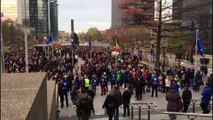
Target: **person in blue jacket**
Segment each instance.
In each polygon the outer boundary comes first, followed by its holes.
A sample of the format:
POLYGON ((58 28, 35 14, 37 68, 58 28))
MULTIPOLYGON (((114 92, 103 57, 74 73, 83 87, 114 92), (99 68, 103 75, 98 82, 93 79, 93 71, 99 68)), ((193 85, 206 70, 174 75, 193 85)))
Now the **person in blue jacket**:
POLYGON ((97 75, 93 75, 91 83, 92 87, 92 89, 96 94, 96 87, 98 84, 98 80, 96 76, 97 75))
POLYGON ((211 86, 207 83, 206 82, 206 86, 201 94, 201 101, 200 105, 203 111, 203 114, 207 114, 211 111, 209 109, 209 105, 211 98, 211 97, 213 93, 211 86))
POLYGON ((174 87, 174 89, 178 94, 179 92, 179 86, 176 80, 175 81, 172 86, 173 89, 174 87))
POLYGON ((160 82, 159 81, 158 76, 157 78, 156 74, 153 74, 153 76, 151 80, 152 92, 151 98, 152 96, 153 98, 154 92, 154 90, 156 95, 154 96, 158 97, 158 87, 160 82))
POLYGON ((111 74, 111 78, 110 83, 111 81, 111 90, 113 90, 116 82, 116 72, 113 70, 111 74))

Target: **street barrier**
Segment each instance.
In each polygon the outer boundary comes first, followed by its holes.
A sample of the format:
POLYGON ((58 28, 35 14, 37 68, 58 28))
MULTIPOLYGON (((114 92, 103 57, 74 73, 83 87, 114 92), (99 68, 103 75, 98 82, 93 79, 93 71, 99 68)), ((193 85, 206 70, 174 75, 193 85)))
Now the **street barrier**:
POLYGON ((150 117, 151 111, 155 110, 153 108, 153 107, 157 107, 158 106, 154 103, 131 103, 131 119, 134 119, 134 110, 138 110, 138 119, 141 120, 141 110, 143 109, 147 109, 148 110, 147 114, 148 120, 149 120, 152 118, 150 117), (142 109, 142 106, 146 106, 144 107, 142 109))
POLYGON ((198 117, 203 117, 212 118, 212 114, 207 114, 193 113, 189 113, 175 112, 164 112, 161 114, 175 115, 183 116, 187 116, 189 118, 187 119, 194 120, 198 117))
MULTIPOLYGON (((195 113, 195 105, 200 105, 200 103, 198 104, 195 103, 202 100, 193 99, 191 100, 192 104, 193 113, 195 113)), ((210 106, 212 106, 212 102, 211 104, 210 102, 209 107, 210 109, 208 110, 211 110, 211 107, 210 106)), ((213 99, 209 100, 212 101, 212 100, 213 99)))

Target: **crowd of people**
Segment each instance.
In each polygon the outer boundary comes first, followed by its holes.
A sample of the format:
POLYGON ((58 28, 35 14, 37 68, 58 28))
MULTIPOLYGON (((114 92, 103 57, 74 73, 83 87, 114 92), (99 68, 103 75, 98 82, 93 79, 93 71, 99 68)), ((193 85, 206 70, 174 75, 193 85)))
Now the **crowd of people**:
MULTIPOLYGON (((107 95, 102 107, 105 109, 110 120, 114 117, 115 120, 119 120, 119 107, 123 104, 123 116, 129 116, 130 114, 129 110, 130 102, 133 94, 136 100, 142 100, 143 93, 152 91, 150 97, 158 97, 158 92, 165 93, 165 97, 168 102, 167 110, 175 112, 182 110, 182 112, 188 112, 188 107, 193 96, 189 88, 190 86, 194 90, 199 92, 200 88, 200 85, 203 85, 203 78, 208 74, 205 68, 200 70, 195 73, 195 69, 191 68, 180 67, 168 68, 166 72, 158 69, 149 68, 149 66, 140 64, 140 59, 137 55, 133 55, 127 51, 123 52, 118 56, 111 55, 112 49, 98 47, 94 47, 92 55, 89 55, 90 53, 87 48, 82 47, 75 52, 81 57, 82 57, 85 63, 80 66, 80 72, 78 72, 79 66, 72 69, 78 68, 74 72, 66 73, 62 73, 61 78, 62 82, 60 82, 59 92, 61 100, 61 106, 63 109, 64 96, 65 96, 67 105, 68 107, 68 102, 67 93, 70 93, 73 107, 77 107, 77 115, 80 120, 86 120, 90 118, 91 113, 95 114, 95 110, 93 104, 93 100, 96 95, 97 91, 97 86, 100 86, 101 90, 100 92, 102 96, 107 95), (182 96, 180 96, 179 89, 184 89, 182 96), (125 89, 123 94, 121 88, 125 89), (182 101, 182 106, 180 106, 182 101)), ((211 90, 212 82, 212 73, 209 78, 208 82, 201 95, 202 95, 201 103, 200 105, 204 113, 209 113, 209 109, 208 107, 212 93, 212 88, 211 90)), ((169 117, 175 118, 174 115, 169 117)))
MULTIPOLYGON (((77 114, 79 120, 89 120, 90 115, 95 113, 95 109, 93 105, 93 101, 97 93, 97 87, 100 86, 100 90, 101 96, 107 96, 101 108, 105 109, 110 120, 114 117, 115 120, 119 120, 119 107, 123 104, 123 116, 125 117, 130 115, 130 105, 132 96, 134 95, 135 99, 140 101, 144 99, 142 94, 151 92, 150 97, 158 97, 159 92, 165 93, 166 100, 168 101, 167 110, 169 111, 178 112, 182 110, 182 112, 187 112, 193 95, 189 87, 198 92, 200 91, 200 85, 204 85, 204 78, 207 78, 208 70, 206 66, 202 66, 200 70, 196 72, 193 68, 177 67, 169 68, 165 71, 158 69, 151 68, 149 65, 142 64, 139 62, 143 59, 141 55, 134 55, 128 51, 123 51, 117 56, 112 53, 113 49, 101 47, 93 47, 93 51, 91 53, 88 48, 84 46, 80 46, 74 49, 68 46, 61 48, 60 54, 56 54, 57 50, 55 50, 55 55, 57 55, 56 62, 52 62, 46 57, 44 52, 34 49, 29 51, 29 72, 35 72, 44 71, 49 61, 49 66, 55 66, 46 71, 49 73, 56 72, 51 76, 58 84, 58 92, 60 97, 61 107, 62 109, 64 106, 64 101, 66 101, 66 106, 69 107, 68 98, 68 94, 70 94, 73 107, 76 108, 77 114), (81 58, 85 61, 80 67, 77 63, 79 62, 76 59, 72 59, 73 55, 81 58), (179 89, 184 89, 181 97, 179 89)), ((25 67, 24 50, 8 53, 5 57, 5 69, 7 73, 25 72, 25 67)), ((208 107, 212 93, 212 74, 211 74, 206 85, 206 86, 202 92, 201 104, 200 105, 204 113, 208 113, 210 112, 208 107)), ((170 115, 171 119, 177 116, 170 115)))

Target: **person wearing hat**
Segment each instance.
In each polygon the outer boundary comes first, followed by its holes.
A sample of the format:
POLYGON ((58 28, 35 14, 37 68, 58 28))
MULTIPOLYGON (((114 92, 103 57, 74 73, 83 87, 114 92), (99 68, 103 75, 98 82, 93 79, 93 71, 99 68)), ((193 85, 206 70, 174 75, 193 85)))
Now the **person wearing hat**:
POLYGON ((188 85, 186 85, 184 92, 183 90, 182 98, 184 106, 184 110, 181 112, 187 112, 188 108, 190 104, 190 102, 192 98, 192 92, 188 89, 188 85))

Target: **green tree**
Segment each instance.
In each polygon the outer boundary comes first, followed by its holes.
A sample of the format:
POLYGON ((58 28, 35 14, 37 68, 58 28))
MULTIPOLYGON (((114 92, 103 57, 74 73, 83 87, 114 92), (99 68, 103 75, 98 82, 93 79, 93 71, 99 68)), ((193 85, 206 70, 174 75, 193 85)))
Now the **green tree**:
POLYGON ((91 35, 92 40, 98 40, 99 41, 103 40, 103 36, 100 30, 99 30, 95 27, 91 28, 87 31, 87 32, 85 36, 86 39, 88 40, 90 37, 91 35))
POLYGON ((178 66, 180 66, 180 60, 183 54, 184 55, 186 53, 189 46, 190 43, 191 45, 191 40, 193 37, 193 32, 189 31, 182 31, 178 30, 178 31, 173 32, 173 36, 174 36, 171 40, 172 53, 174 53, 175 54, 177 59, 178 59, 178 66))

